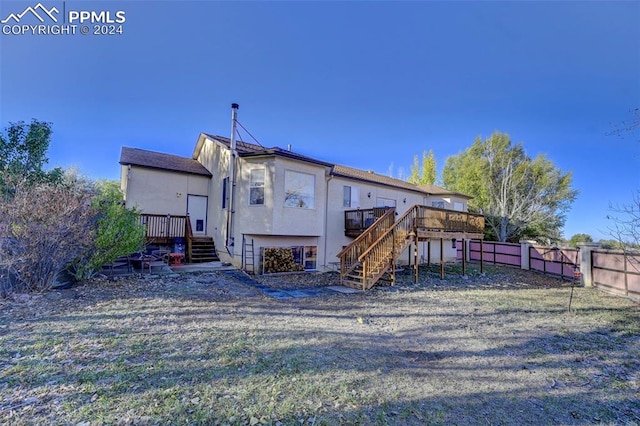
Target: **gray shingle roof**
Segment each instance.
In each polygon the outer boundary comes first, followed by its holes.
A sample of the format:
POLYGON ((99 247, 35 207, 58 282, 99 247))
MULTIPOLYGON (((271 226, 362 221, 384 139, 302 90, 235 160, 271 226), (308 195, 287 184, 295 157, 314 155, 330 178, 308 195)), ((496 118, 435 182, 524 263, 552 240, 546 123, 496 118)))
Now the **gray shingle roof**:
MULTIPOLYGON (((246 157, 262 155, 275 155, 292 159, 305 162, 321 165, 321 166, 332 167, 332 163, 327 162, 299 154, 277 147, 266 148, 262 146, 240 141, 236 141, 236 149, 240 157, 246 157)), ((220 142, 228 148, 230 145, 230 141, 228 138, 216 135, 212 135, 205 133, 206 136, 220 142)))
POLYGON ((463 198, 472 199, 472 197, 468 195, 453 191, 434 185, 426 184, 417 186, 422 190, 430 194, 435 195, 449 195, 458 196, 463 198))
MULTIPOLYGON (((472 198, 468 196, 433 185, 424 185, 418 186, 408 182, 372 172, 326 162, 288 151, 278 147, 266 148, 260 145, 240 141, 236 141, 236 149, 240 157, 245 157, 257 155, 278 155, 298 160, 322 165, 332 167, 331 174, 337 176, 358 180, 421 193, 427 195, 451 195, 472 198)), ((218 141, 227 147, 230 147, 230 140, 225 137, 217 135, 213 135, 205 133, 205 135, 211 139, 218 141)))
POLYGON ((212 176, 212 174, 200 163, 194 159, 168 154, 145 150, 136 148, 122 147, 120 159, 120 164, 125 165, 132 165, 156 169, 174 171, 191 174, 206 176, 212 176))
POLYGON ((375 173, 371 171, 366 171, 345 166, 339 165, 334 165, 332 173, 333 175, 365 181, 402 189, 423 193, 426 192, 415 185, 408 182, 375 173))

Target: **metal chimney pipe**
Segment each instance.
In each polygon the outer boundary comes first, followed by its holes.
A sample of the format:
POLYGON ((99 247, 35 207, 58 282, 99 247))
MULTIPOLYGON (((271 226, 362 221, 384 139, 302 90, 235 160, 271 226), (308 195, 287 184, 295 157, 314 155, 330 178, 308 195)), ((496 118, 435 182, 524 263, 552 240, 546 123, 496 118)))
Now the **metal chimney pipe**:
POLYGON ((235 170, 235 160, 237 156, 236 143, 235 137, 236 133, 237 113, 239 106, 237 103, 232 103, 231 107, 232 109, 232 120, 230 140, 229 177, 229 186, 228 190, 229 194, 229 198, 227 208, 227 230, 226 243, 225 245, 229 254, 233 257, 234 253, 234 240, 233 233, 234 195, 236 183, 235 170))

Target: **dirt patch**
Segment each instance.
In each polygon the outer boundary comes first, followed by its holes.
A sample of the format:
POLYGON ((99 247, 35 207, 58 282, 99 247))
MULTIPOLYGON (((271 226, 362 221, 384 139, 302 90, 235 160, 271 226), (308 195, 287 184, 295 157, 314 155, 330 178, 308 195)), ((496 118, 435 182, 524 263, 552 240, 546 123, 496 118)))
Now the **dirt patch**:
MULTIPOLYGON (((98 280, 67 290, 0 302, 0 423, 15 424, 429 424, 634 424, 640 422, 640 314, 637 304, 590 289, 576 288, 570 313, 567 309, 571 288, 557 279, 515 269, 489 267, 485 276, 469 272, 465 279, 452 273, 443 281, 435 274, 425 270, 419 285, 399 273, 397 286, 381 286, 364 293, 281 300, 265 297, 259 290, 221 272, 98 280)), ((266 278, 299 288, 314 282, 310 275, 266 278)), ((334 285, 335 274, 314 276, 334 285)))

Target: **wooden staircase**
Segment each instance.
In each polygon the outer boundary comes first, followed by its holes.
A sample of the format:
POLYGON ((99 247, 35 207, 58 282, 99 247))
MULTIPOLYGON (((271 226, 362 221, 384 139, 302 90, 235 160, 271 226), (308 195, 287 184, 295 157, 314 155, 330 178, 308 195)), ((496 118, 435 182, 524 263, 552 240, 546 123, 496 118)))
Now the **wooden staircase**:
POLYGON ((412 241, 410 234, 413 228, 414 217, 417 212, 416 205, 396 221, 389 223, 389 220, 395 220, 395 208, 384 215, 338 255, 341 261, 341 281, 344 285, 365 290, 369 289, 374 285, 390 270, 394 271, 395 262, 402 253, 412 241), (356 260, 353 259, 355 253, 359 253, 356 260), (344 263, 348 263, 348 267, 342 268, 344 263))
POLYGON ((337 255, 341 263, 341 282, 345 285, 364 290, 369 289, 379 281, 390 270, 395 279, 395 264, 400 256, 412 242, 432 238, 483 238, 484 222, 484 217, 466 212, 461 212, 418 205, 414 205, 395 221, 395 209, 391 209, 382 216, 377 221, 337 255))
POLYGON ((191 242, 189 252, 189 258, 191 263, 202 263, 206 262, 219 261, 216 251, 214 242, 211 237, 191 237, 191 242))

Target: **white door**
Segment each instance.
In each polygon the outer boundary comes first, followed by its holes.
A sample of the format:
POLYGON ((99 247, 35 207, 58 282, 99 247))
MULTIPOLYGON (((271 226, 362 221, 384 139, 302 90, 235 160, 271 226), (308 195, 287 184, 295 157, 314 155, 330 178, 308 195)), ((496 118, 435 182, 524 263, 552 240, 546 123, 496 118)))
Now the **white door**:
POLYGON ((206 235, 207 208, 207 204, 208 200, 207 196, 188 195, 187 202, 187 214, 189 215, 193 234, 196 235, 206 235))

